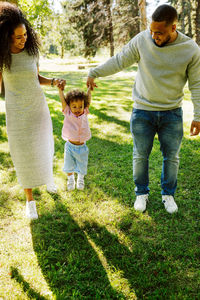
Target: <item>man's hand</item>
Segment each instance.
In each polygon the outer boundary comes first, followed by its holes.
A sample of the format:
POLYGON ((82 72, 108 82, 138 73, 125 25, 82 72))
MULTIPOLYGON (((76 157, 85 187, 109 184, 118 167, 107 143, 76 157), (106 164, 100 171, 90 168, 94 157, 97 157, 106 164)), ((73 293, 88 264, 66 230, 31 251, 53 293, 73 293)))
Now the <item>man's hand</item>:
POLYGON ((190 136, 194 136, 199 134, 200 132, 200 122, 196 121, 192 121, 190 129, 190 136))
POLYGON ((96 83, 94 82, 94 78, 90 77, 88 77, 87 80, 87 86, 89 89, 89 86, 92 91, 93 91, 94 87, 97 87, 96 83))

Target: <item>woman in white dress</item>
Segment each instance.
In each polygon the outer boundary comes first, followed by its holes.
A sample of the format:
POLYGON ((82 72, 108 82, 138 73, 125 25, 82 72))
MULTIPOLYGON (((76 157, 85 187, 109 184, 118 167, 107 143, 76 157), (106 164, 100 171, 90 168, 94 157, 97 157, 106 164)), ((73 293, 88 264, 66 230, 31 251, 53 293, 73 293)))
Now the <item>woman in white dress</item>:
POLYGON ((35 201, 33 200, 32 188, 42 185, 47 185, 47 190, 51 191, 54 190, 53 171, 53 164, 54 146, 52 124, 49 110, 42 90, 39 84, 50 85, 56 85, 64 89, 65 80, 46 78, 38 74, 38 65, 39 43, 36 34, 20 10, 15 6, 7 2, 0 2, 0 83, 3 77, 5 88, 6 112, 6 120, 9 148, 19 182, 24 189, 26 196, 26 214, 28 218, 33 219, 38 218, 35 201))

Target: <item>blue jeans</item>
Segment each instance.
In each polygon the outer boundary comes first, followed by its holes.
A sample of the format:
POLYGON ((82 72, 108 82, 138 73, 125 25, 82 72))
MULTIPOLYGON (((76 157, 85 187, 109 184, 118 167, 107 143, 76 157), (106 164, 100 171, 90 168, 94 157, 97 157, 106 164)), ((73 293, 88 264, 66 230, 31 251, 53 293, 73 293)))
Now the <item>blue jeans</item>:
POLYGON ((149 176, 148 172, 149 158, 152 148, 155 135, 157 132, 160 145, 160 149, 163 156, 163 161, 161 179, 162 195, 174 195, 177 185, 177 178, 179 163, 179 154, 183 133, 183 128, 182 109, 178 108, 173 110, 161 111, 147 111, 134 108, 132 114, 130 122, 130 127, 133 138, 134 147, 133 148, 133 177, 136 187, 135 189, 136 195, 149 194, 149 176))
POLYGON ((75 145, 67 141, 65 144, 64 160, 64 164, 63 171, 67 173, 72 173, 74 172, 79 173, 83 175, 86 175, 87 173, 88 159, 89 150, 86 144, 80 145, 75 145))

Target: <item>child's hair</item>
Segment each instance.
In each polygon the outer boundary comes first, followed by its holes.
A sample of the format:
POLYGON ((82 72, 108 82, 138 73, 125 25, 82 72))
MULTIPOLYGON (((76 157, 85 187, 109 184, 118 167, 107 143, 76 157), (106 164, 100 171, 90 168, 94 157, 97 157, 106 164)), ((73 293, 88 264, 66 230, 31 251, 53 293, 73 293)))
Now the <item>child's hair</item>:
POLYGON ((84 92, 80 90, 76 89, 77 90, 72 90, 67 93, 65 97, 65 102, 66 100, 67 105, 70 105, 70 102, 73 101, 84 100, 84 108, 88 107, 90 103, 90 100, 87 94, 84 92))

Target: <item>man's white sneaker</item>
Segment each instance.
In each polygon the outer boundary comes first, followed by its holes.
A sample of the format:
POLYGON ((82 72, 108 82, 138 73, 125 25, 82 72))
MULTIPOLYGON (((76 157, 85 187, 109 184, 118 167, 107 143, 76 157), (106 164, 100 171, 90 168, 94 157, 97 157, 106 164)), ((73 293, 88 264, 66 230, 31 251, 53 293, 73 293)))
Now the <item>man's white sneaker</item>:
POLYGON ((79 190, 83 190, 84 188, 84 176, 79 174, 78 173, 77 184, 77 189, 79 190))
POLYGON ((175 201, 174 202, 174 197, 170 195, 163 195, 162 197, 162 201, 164 205, 167 212, 172 214, 173 213, 178 211, 178 207, 175 201))
POLYGON ((71 191, 75 189, 75 182, 74 175, 70 175, 69 177, 68 175, 67 187, 68 191, 71 191))
POLYGON ((146 209, 146 204, 148 200, 148 194, 142 194, 144 195, 140 195, 136 196, 136 200, 134 204, 134 207, 136 211, 144 212, 146 209))
POLYGON ((34 201, 27 201, 26 204, 26 217, 32 220, 34 219, 38 219, 38 216, 36 206, 36 202, 34 201))

